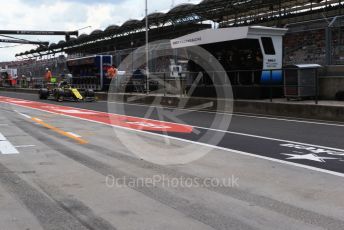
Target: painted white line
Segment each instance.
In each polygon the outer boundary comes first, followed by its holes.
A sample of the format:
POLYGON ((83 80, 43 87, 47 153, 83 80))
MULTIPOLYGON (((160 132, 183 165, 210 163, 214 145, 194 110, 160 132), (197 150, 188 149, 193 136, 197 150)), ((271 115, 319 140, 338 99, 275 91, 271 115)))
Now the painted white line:
POLYGON ((0 150, 1 154, 9 155, 10 154, 19 154, 18 150, 8 141, 0 141, 0 150))
POLYGON ((16 113, 26 118, 31 119, 31 117, 30 116, 20 112, 16 110, 14 110, 16 113))
MULTIPOLYGON (((299 123, 312 124, 329 126, 344 127, 344 123, 328 123, 327 121, 319 120, 299 120, 290 118, 286 118, 280 117, 281 118, 273 117, 269 117, 259 114, 250 115, 246 114, 232 113, 219 112, 194 110, 194 109, 177 108, 165 106, 158 106, 154 105, 154 107, 158 108, 167 109, 173 109, 177 110, 194 112, 201 113, 216 114, 232 116, 241 117, 245 117, 259 119, 274 120, 278 121, 291 122, 299 123)), ((101 102, 113 104, 123 104, 141 107, 149 107, 151 106, 141 104, 131 103, 116 102, 98 101, 101 102)))
POLYGON ((78 137, 76 138, 80 138, 83 137, 79 135, 72 132, 66 132, 73 136, 78 137))
POLYGON ((3 154, 19 154, 18 150, 8 141, 4 135, 0 133, 0 153, 3 154))
MULTIPOLYGON (((324 148, 337 151, 341 151, 344 152, 344 149, 334 148, 325 146, 310 144, 301 142, 297 142, 283 139, 280 139, 262 136, 249 134, 236 132, 228 131, 224 130, 207 128, 208 127, 194 126, 190 125, 190 126, 195 128, 208 130, 225 133, 236 135, 244 136, 249 137, 255 138, 268 140, 273 141, 284 142, 296 144, 305 145, 313 147, 324 148)), ((144 118, 144 119, 153 121, 157 121, 156 120, 144 118)), ((327 123, 324 125, 332 125, 337 126, 339 125, 333 124, 327 124, 327 123)), ((126 115, 124 116, 130 117, 137 118, 135 117, 126 115)), ((285 120, 288 121, 294 121, 292 120, 285 120)), ((127 103, 121 103, 124 104, 129 104, 127 103)), ((245 115, 239 115, 242 116, 247 116, 245 115)), ((323 123, 317 123, 320 124, 325 124, 323 123)), ((118 102, 114 102, 112 103, 116 103, 118 102)), ((258 117, 256 118, 260 118, 262 117, 258 117)), ((171 124, 175 124, 177 123, 173 123, 171 124)), ((272 118, 272 119, 276 119, 275 118, 272 118)), ((279 119, 280 118, 276 118, 277 119, 279 119)), ((188 109, 183 109, 186 110, 188 109)), ((264 119, 266 118, 261 118, 264 119)), ((168 123, 170 122, 165 122, 168 123)))
POLYGON ((18 146, 13 146, 16 148, 24 148, 37 147, 34 145, 22 145, 18 146))
POLYGON ((0 135, 0 141, 6 141, 7 139, 1 132, 0 135))
MULTIPOLYGON (((57 113, 60 111, 53 109, 55 108, 59 108, 60 105, 55 106, 55 107, 50 104, 42 102, 36 102, 39 103, 47 105, 47 108, 55 110, 56 112, 52 112, 41 109, 35 108, 29 107, 31 106, 26 106, 25 103, 21 104, 17 104, 13 103, 10 101, 2 101, 2 103, 6 103, 9 104, 26 108, 31 109, 37 110, 50 113, 53 114, 59 115, 63 115, 67 116, 67 115, 59 113, 57 113)), ((86 111, 91 113, 100 114, 98 113, 104 114, 106 115, 111 114, 119 116, 135 118, 139 118, 141 117, 137 117, 126 115, 117 114, 104 112, 93 110, 85 109, 81 108, 77 108, 79 112, 80 111, 86 111)), ((182 125, 179 123, 165 121, 163 121, 163 123, 177 125, 182 125)), ((141 118, 148 121, 152 121, 156 122, 157 121, 159 122, 159 120, 156 120, 147 118, 141 118)), ((73 110, 77 109, 74 107, 66 106, 62 106, 73 110)), ((186 126, 187 124, 181 124, 186 126)), ((38 119, 36 120, 43 121, 39 119, 38 119)), ((22 100, 26 101, 27 100, 21 99, 22 100)), ((189 125, 188 126, 192 127, 193 126, 189 125)))
MULTIPOLYGON (((120 129, 141 133, 148 134, 153 136, 157 136, 167 138, 184 142, 207 147, 224 151, 231 153, 233 153, 252 157, 266 160, 279 163, 310 170, 314 171, 328 174, 344 178, 344 173, 341 173, 315 167, 292 162, 263 156, 250 153, 236 150, 217 146, 199 142, 197 142, 185 139, 174 137, 168 136, 161 134, 148 132, 146 131, 133 129, 125 127, 113 125, 111 125, 104 123, 95 121, 91 121, 93 122, 110 126, 120 129)), ((81 120, 85 120, 87 119, 80 118, 76 118, 81 120)))
POLYGON ((331 126, 340 127, 344 127, 344 124, 328 123, 324 121, 325 122, 319 121, 313 121, 299 120, 283 118, 265 117, 261 116, 249 115, 237 114, 233 114, 233 116, 242 117, 247 117, 251 118, 260 119, 274 120, 278 121, 293 122, 298 123, 313 124, 318 125, 331 126))
POLYGON ((271 141, 284 142, 301 145, 311 146, 312 147, 323 148, 336 151, 340 151, 344 152, 344 149, 334 148, 325 146, 310 144, 301 142, 297 142, 283 139, 274 138, 256 135, 249 134, 236 132, 220 130, 218 129, 205 128, 207 127, 192 126, 199 129, 209 130, 212 131, 219 132, 236 135, 250 137, 260 139, 270 140, 271 141))
POLYGON ((55 112, 47 111, 40 109, 33 108, 22 105, 18 105, 14 104, 12 105, 23 107, 34 110, 36 110, 48 113, 55 114, 67 117, 86 121, 113 127, 120 129, 147 134, 149 135, 162 137, 171 139, 203 146, 228 152, 252 157, 266 160, 279 163, 293 166, 311 170, 313 171, 320 172, 344 178, 344 173, 341 173, 324 169, 314 167, 301 164, 273 158, 263 156, 245 152, 226 148, 208 144, 189 140, 175 137, 167 136, 162 134, 154 133, 146 131, 133 129, 125 127, 113 125, 97 121, 95 121, 83 118, 75 117, 70 115, 60 114, 55 112))
POLYGON ((99 113, 91 112, 85 112, 79 109, 53 109, 59 112, 73 114, 79 114, 90 115, 94 115, 99 113))
MULTIPOLYGON (((155 105, 153 106, 157 108, 168 109, 174 109, 184 111, 188 111, 200 113, 217 114, 232 116, 242 117, 246 117, 260 119, 273 120, 289 122, 301 123, 310 124, 322 125, 327 126, 331 126, 344 127, 344 123, 343 122, 331 123, 325 120, 318 120, 312 119, 302 120, 294 119, 290 117, 273 117, 267 116, 263 114, 252 114, 228 113, 223 112, 203 111, 183 108, 179 108, 164 106, 155 105)), ((101 101, 97 101, 101 103, 118 104, 124 104, 141 107, 151 107, 148 105, 133 103, 115 102, 101 101)), ((101 112, 99 111, 91 110, 87 109, 79 109, 94 112, 101 112)), ((23 99, 19 99, 25 101, 28 103, 32 102, 24 99, 23 99)), ((39 102, 44 104, 51 105, 51 104, 41 102, 39 102)), ((9 102, 5 102, 3 103, 8 103, 12 104, 9 102)), ((68 107, 70 108, 74 108, 75 110, 75 107, 68 107)), ((148 120, 150 119, 144 118, 148 120)))
MULTIPOLYGON (((126 130, 136 132, 162 137, 180 141, 197 145, 199 145, 207 147, 224 151, 237 154, 248 156, 252 157, 266 160, 279 163, 293 166, 310 170, 324 173, 344 178, 344 173, 341 173, 337 172, 310 166, 305 165, 288 161, 267 157, 246 152, 226 148, 208 144, 200 142, 197 142, 185 139, 174 137, 168 136, 161 134, 148 132, 146 131, 133 129, 114 125, 109 125, 116 128, 117 128, 126 130)), ((95 122, 101 124, 103 124, 99 122, 95 122)))

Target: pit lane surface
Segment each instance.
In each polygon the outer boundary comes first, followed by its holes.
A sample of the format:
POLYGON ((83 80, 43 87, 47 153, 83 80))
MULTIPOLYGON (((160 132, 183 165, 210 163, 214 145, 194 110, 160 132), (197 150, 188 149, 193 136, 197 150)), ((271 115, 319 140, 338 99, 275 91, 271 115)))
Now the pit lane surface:
MULTIPOLYGON (((226 121, 230 121, 229 127, 227 128, 221 124, 215 124, 214 120, 217 114, 210 112, 183 110, 158 107, 154 108, 144 105, 138 105, 110 102, 82 103, 43 101, 47 103, 104 112, 110 111, 119 114, 141 118, 148 118, 156 120, 172 122, 194 127, 195 131, 191 133, 177 132, 157 132, 164 135, 217 146, 222 148, 240 151, 261 157, 299 164, 336 173, 344 173, 344 142, 342 136, 344 132, 344 124, 331 122, 290 119, 234 114, 233 116, 225 114, 218 115, 226 121), (220 136, 216 141, 201 137, 211 137, 216 135, 220 136)), ((19 93, 1 92, 0 95, 34 101, 43 102, 35 95, 19 93)))
MULTIPOLYGON (((343 178, 325 173, 239 154, 232 151, 208 147, 209 153, 205 156, 188 164, 164 166, 142 160, 128 150, 126 146, 118 139, 118 135, 125 135, 130 139, 137 135, 148 142, 164 148, 165 137, 123 129, 118 129, 115 134, 112 127, 76 118, 15 105, 7 103, 0 103, 0 131, 6 142, 18 150, 18 153, 0 154, 0 217, 1 229, 176 229, 323 229, 344 229, 344 220, 343 178), (225 187, 205 183, 208 178, 231 179, 231 183, 225 187), (183 181, 190 179, 199 182, 192 187, 168 184, 176 179, 183 181), (158 178, 165 178, 156 182, 153 187, 150 180, 144 184, 131 182, 142 182, 142 178, 158 178), (119 178, 116 185, 112 179, 119 178)), ((170 138, 170 146, 182 147, 187 144, 200 149, 198 144, 170 138)), ((104 103, 88 104, 74 104, 79 106, 100 106, 104 103)), ((242 136, 231 134, 230 138, 242 136)), ((67 102, 68 107, 75 105, 67 102)), ((200 118, 193 118, 196 123, 200 118)))

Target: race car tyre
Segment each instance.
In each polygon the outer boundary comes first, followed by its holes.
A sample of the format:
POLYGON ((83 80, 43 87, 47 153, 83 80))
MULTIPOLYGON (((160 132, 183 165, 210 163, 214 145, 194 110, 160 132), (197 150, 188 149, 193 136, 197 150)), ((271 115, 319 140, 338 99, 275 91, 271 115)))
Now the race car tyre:
POLYGON ((56 101, 61 102, 63 101, 64 95, 64 90, 60 89, 56 89, 54 93, 54 97, 56 101))
POLYGON ((64 89, 63 94, 64 98, 73 98, 73 95, 71 90, 69 89, 65 90, 64 89))
POLYGON ((94 98, 95 96, 95 92, 91 89, 87 89, 86 88, 84 97, 87 98, 94 98))
POLYGON ((41 88, 39 91, 39 99, 45 100, 48 99, 49 95, 49 90, 45 88, 41 88))

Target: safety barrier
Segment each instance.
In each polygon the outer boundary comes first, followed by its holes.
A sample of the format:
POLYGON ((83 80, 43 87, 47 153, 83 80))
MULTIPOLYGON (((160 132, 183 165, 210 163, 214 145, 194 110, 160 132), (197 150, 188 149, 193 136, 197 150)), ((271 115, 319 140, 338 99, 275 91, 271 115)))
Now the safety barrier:
POLYGON ((315 103, 318 104, 319 92, 319 79, 318 68, 306 68, 312 71, 301 79, 298 75, 298 71, 302 70, 302 68, 285 68, 274 70, 236 70, 224 72, 209 72, 205 73, 199 72, 180 72, 177 77, 172 77, 172 73, 150 73, 149 76, 143 75, 139 78, 136 78, 132 75, 122 75, 117 77, 112 84, 111 92, 122 93, 142 93, 154 95, 189 97, 218 97, 216 90, 220 88, 225 89, 232 90, 234 99, 270 99, 287 97, 289 99, 314 99, 315 103))
MULTIPOLYGON (((289 99, 297 99, 310 98, 314 99, 315 103, 318 103, 319 93, 319 85, 318 68, 310 69, 315 71, 302 79, 298 79, 297 72, 303 68, 285 68, 274 70, 237 70, 222 72, 180 72, 176 75, 169 72, 152 72, 147 76, 143 74, 137 76, 130 74, 118 75, 112 82, 110 92, 127 93, 141 93, 155 95, 189 97, 219 97, 215 91, 220 88, 232 90, 234 99, 269 99, 286 97, 289 99), (294 81, 286 81, 286 75, 289 80, 291 74, 294 81)), ((74 76, 71 80, 71 85, 76 88, 81 89, 92 89, 96 91, 102 90, 99 78, 92 76, 84 76, 78 78, 74 76)), ((41 88, 44 84, 43 78, 34 78, 30 81, 18 80, 19 81, 7 80, 0 80, 0 86, 4 87, 31 88, 41 88)))

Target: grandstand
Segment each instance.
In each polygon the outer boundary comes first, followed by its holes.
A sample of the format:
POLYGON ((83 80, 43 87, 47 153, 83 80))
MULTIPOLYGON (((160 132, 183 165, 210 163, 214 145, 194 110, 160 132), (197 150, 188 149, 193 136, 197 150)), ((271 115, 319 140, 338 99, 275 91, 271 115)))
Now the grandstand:
MULTIPOLYGON (((204 0, 197 5, 191 4, 183 4, 175 7, 165 14, 163 13, 155 13, 148 15, 150 36, 150 42, 159 39, 170 39, 200 30, 211 25, 202 23, 210 21, 218 23, 220 27, 251 25, 277 26, 281 27, 292 23, 327 18, 344 14, 343 6, 344 2, 336 0, 290 0, 286 1, 276 0, 204 0)), ((120 26, 116 25, 112 25, 103 30, 96 30, 88 35, 84 34, 75 39, 68 41, 61 41, 57 44, 52 44, 46 49, 40 48, 16 55, 23 56, 33 57, 47 54, 58 53, 63 51, 73 55, 77 53, 86 54, 120 50, 127 48, 131 48, 132 44, 136 47, 144 44, 145 18, 141 20, 130 19, 120 26)))
POLYGON ((323 65, 334 64, 332 65, 344 64, 344 16, 338 16, 336 17, 328 18, 295 23, 288 25, 289 29, 289 32, 285 38, 284 44, 285 50, 285 64, 300 63, 315 63, 323 65))
POLYGON ((52 58, 47 58, 38 60, 30 59, 20 61, 6 62, 0 64, 0 67, 4 68, 6 67, 11 68, 18 69, 18 76, 22 76, 23 75, 27 76, 40 77, 44 76, 46 67, 47 68, 49 68, 54 76, 58 76, 63 73, 66 69, 66 57, 62 55, 61 56, 52 58))
MULTIPOLYGON (((166 13, 155 13, 148 15, 149 23, 149 32, 150 42, 162 39, 171 39, 212 27, 232 27, 248 25, 259 25, 289 28, 289 32, 285 38, 284 64, 298 63, 344 64, 343 25, 341 15, 344 15, 344 2, 337 0, 289 0, 285 1, 275 0, 204 0, 198 4, 183 4, 175 7, 166 13), (329 27, 333 19, 335 23, 329 27)), ((81 57, 96 54, 111 54, 118 65, 134 48, 145 44, 145 18, 141 20, 130 19, 121 25, 110 25, 104 31, 96 30, 88 35, 82 34, 77 38, 73 38, 68 41, 61 41, 56 44, 51 44, 45 48, 41 47, 15 55, 19 58, 32 59, 64 53, 70 58, 81 57)))

